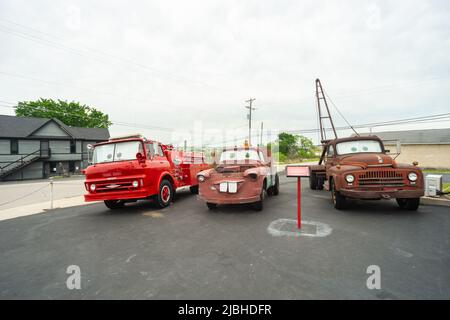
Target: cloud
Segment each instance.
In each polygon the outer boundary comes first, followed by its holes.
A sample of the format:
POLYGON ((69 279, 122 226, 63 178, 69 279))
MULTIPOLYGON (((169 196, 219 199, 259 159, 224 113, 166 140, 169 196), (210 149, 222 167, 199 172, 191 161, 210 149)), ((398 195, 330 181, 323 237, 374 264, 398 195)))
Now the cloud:
MULTIPOLYGON (((246 117, 244 100, 256 96, 255 127, 263 120, 266 128, 283 129, 316 128, 316 113, 314 105, 314 79, 320 76, 327 91, 348 119, 355 124, 447 112, 450 93, 450 5, 445 1, 252 1, 86 1, 67 2, 3 0, 0 6, 0 71, 61 83, 57 85, 0 75, 1 99, 11 101, 49 97, 76 100, 95 106, 110 114, 113 120, 153 126, 191 130, 195 121, 202 121, 204 130, 240 127, 245 131, 246 117), (32 40, 23 33, 51 41, 32 40)), ((149 136, 166 141, 171 139, 171 132, 113 126, 111 132, 141 131, 149 136)), ((337 124, 345 123, 336 116, 337 124)))

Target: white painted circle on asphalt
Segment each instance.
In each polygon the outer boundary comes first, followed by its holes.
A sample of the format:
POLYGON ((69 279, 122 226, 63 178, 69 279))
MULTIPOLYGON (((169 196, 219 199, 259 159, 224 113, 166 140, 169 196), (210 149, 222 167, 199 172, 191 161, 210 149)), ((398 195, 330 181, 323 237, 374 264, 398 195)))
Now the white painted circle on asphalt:
POLYGON ((313 237, 325 237, 332 233, 332 228, 327 224, 319 222, 313 221, 306 221, 302 220, 302 229, 297 229, 297 220, 287 219, 279 219, 274 221, 268 226, 267 230, 269 234, 276 237, 285 236, 298 237, 302 236, 313 237))

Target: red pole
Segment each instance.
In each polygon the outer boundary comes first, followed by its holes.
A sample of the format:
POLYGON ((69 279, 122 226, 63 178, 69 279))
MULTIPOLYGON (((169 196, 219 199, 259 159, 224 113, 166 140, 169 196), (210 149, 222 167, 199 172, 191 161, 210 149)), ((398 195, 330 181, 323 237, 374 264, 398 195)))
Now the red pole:
POLYGON ((298 203, 297 201, 298 209, 297 215, 298 221, 298 229, 301 229, 301 177, 298 177, 297 180, 297 191, 298 203))

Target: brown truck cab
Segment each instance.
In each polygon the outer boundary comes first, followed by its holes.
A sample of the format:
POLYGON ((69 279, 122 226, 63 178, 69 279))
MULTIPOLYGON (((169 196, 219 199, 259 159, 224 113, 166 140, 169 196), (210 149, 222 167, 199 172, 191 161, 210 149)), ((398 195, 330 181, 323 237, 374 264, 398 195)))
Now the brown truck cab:
POLYGON ((331 192, 331 196, 334 207, 340 210, 345 208, 347 204, 347 198, 356 199, 388 199, 395 198, 401 209, 417 210, 420 202, 420 197, 424 195, 424 181, 422 171, 416 164, 399 164, 385 150, 382 140, 376 136, 358 136, 331 140, 325 142, 322 154, 318 164, 310 167, 310 188, 316 190, 326 189, 331 192))

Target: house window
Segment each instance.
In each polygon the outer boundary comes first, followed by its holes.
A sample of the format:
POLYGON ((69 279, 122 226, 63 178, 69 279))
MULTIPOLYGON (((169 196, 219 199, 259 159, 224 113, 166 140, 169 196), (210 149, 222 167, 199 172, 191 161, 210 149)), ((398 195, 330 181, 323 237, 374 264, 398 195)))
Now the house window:
POLYGON ((70 153, 76 153, 76 142, 75 140, 71 140, 70 143, 70 153))
POLYGON ((10 142, 10 153, 13 155, 17 155, 19 150, 18 149, 18 140, 16 139, 11 139, 10 142))

